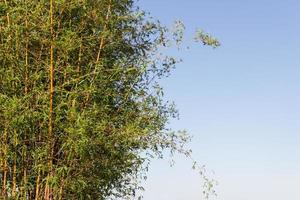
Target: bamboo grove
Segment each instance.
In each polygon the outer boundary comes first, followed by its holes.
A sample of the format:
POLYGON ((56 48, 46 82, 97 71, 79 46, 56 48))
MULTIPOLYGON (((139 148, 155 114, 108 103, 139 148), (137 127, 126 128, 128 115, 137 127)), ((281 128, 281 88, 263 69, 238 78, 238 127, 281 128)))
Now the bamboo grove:
POLYGON ((166 28, 152 20, 135 6, 133 0, 0 0, 0 199, 42 200, 85 199, 132 199, 138 189, 141 189, 139 180, 145 177, 149 159, 154 156, 161 156, 164 149, 187 153, 182 147, 188 138, 184 134, 170 132, 166 127, 169 117, 176 117, 176 112, 173 107, 162 100, 163 93, 156 81, 167 74, 177 61, 173 58, 156 56, 160 46, 166 45, 166 28))

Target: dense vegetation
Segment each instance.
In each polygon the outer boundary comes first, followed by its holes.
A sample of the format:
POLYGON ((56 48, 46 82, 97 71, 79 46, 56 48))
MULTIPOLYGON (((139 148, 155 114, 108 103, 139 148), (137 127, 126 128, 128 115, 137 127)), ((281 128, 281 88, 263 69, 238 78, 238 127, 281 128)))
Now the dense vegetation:
MULTIPOLYGON (((139 180, 145 176, 149 159, 154 156, 160 157, 164 149, 189 154, 183 147, 188 138, 185 134, 172 132, 165 127, 170 117, 176 117, 176 112, 173 106, 162 101, 163 93, 156 80, 169 74, 170 69, 178 62, 173 58, 160 56, 158 49, 168 43, 166 37, 167 29, 151 19, 136 7, 133 0, 0 0, 0 177, 1 199, 85 199, 132 198, 140 187, 139 180)), ((200 33, 200 38, 204 44, 219 45, 214 41, 200 33)), ((180 31, 173 35, 177 42, 182 36, 180 31)))

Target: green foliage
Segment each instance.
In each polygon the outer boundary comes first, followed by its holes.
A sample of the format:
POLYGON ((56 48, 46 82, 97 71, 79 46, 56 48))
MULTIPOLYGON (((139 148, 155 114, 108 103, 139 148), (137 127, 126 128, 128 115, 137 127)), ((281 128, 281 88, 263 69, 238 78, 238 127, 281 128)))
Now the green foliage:
MULTIPOLYGON (((131 199, 140 187, 139 182, 146 174, 150 157, 162 157, 165 149, 190 155, 190 151, 184 149, 184 145, 190 138, 185 134, 171 132, 166 127, 169 118, 178 116, 174 106, 163 101, 163 92, 156 81, 167 75, 177 62, 173 57, 158 58, 159 46, 165 46, 167 29, 149 18, 146 14, 135 7, 133 0, 80 0, 72 1, 60 0, 46 1, 24 0, 1 0, 0 5, 0 179, 1 197, 5 199, 104 199, 113 198, 131 199)), ((173 35, 177 44, 181 41, 184 26, 178 22, 176 26, 180 31, 173 35)), ((208 45, 217 46, 215 41, 210 42, 207 38, 202 38, 208 45)))
POLYGON ((194 39, 196 40, 194 41, 200 42, 204 45, 212 46, 214 48, 219 47, 221 45, 219 41, 215 38, 209 34, 204 32, 203 30, 197 30, 196 35, 194 39))

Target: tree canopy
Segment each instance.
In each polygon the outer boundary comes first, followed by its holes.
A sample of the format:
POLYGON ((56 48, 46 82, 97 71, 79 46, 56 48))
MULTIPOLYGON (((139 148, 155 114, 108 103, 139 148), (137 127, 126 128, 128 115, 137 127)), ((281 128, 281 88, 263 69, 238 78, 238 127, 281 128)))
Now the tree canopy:
MULTIPOLYGON (((145 177, 149 159, 155 156, 161 157, 164 149, 190 154, 183 146, 189 137, 181 132, 173 132, 166 127, 168 119, 178 116, 174 106, 163 100, 163 92, 156 80, 168 75, 177 62, 175 58, 160 55, 159 48, 168 42, 166 37, 167 29, 157 21, 153 20, 142 11, 136 7, 133 0, 78 0, 74 1, 60 0, 0 0, 0 186, 1 190, 0 197, 6 199, 46 199, 97 199, 132 198, 140 187, 140 180, 145 177)), ((209 40, 200 32, 200 39, 205 45, 218 45, 217 41, 209 40)), ((178 32, 173 35, 179 41, 182 36, 178 32)))

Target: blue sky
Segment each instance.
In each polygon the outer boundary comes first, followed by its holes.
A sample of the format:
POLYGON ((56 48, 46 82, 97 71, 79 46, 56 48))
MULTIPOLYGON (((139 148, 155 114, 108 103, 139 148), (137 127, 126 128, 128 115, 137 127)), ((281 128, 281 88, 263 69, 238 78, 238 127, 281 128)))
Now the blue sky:
MULTIPOLYGON (((215 50, 195 44, 191 44, 191 50, 180 52, 180 56, 184 61, 173 72, 171 77, 163 81, 167 99, 175 100, 181 116, 179 121, 172 121, 170 125, 173 129, 185 129, 194 136, 191 146, 194 152, 194 157, 202 164, 207 166, 208 171, 215 171, 214 177, 220 182, 217 188, 218 196, 214 199, 223 200, 280 200, 284 199, 299 200, 300 196, 299 186, 300 178, 300 41, 300 1, 294 0, 277 1, 273 0, 187 0, 183 1, 167 0, 140 0, 139 5, 150 12, 163 23, 170 25, 174 20, 181 19, 187 26, 187 37, 186 44, 190 44, 192 34, 197 27, 204 29, 218 38, 223 45, 215 50)), ((176 166, 172 168, 168 168, 168 161, 154 161, 149 174, 149 178, 145 185, 145 200, 196 200, 201 199, 201 180, 191 169, 190 163, 178 155, 176 166)))

